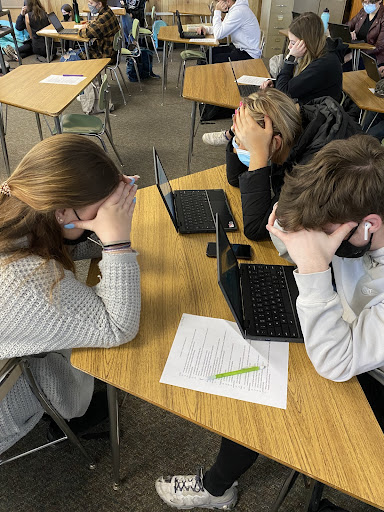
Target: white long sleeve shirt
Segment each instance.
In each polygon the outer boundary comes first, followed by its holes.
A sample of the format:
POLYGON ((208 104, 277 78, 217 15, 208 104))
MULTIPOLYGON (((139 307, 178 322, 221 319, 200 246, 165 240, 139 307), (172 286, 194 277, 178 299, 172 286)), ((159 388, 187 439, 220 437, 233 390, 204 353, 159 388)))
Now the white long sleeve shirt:
POLYGON ((261 54, 260 45, 260 28, 256 16, 250 8, 248 4, 248 0, 237 0, 233 6, 228 10, 223 22, 221 18, 222 13, 218 10, 214 11, 212 27, 206 27, 207 33, 214 35, 215 39, 219 40, 231 36, 231 40, 236 48, 247 52, 253 58, 260 58, 261 54))

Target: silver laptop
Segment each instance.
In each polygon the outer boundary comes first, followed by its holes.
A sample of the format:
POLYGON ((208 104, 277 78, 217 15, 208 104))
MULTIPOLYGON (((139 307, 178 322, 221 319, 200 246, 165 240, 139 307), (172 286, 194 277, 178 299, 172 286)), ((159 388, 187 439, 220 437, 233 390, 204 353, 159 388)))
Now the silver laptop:
POLYGON ((59 34, 78 34, 79 30, 77 29, 65 29, 59 20, 54 12, 52 12, 47 15, 50 22, 54 27, 59 34))

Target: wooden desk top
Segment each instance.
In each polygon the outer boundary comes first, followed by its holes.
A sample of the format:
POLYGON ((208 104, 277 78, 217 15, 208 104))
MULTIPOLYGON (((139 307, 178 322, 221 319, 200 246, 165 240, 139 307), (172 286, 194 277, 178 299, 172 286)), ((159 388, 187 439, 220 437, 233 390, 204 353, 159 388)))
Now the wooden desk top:
POLYGON ((37 65, 23 65, 15 68, 12 72, 2 77, 0 92, 0 102, 42 114, 53 116, 57 116, 62 113, 65 109, 76 97, 105 67, 109 63, 110 59, 92 59, 79 61, 65 62, 45 63, 37 65), (55 75, 70 74, 83 74, 86 78, 77 85, 67 85, 40 83, 40 81, 49 76, 55 75))
MULTIPOLYGON (((126 14, 126 12, 125 8, 113 7, 109 6, 116 16, 122 16, 126 14)), ((87 5, 83 7, 81 12, 88 13, 90 13, 90 11, 87 5)))
MULTIPOLYGON (((363 43, 347 43, 350 49, 363 50, 372 50, 376 47, 365 42, 361 42, 363 43)), ((288 29, 283 29, 279 30, 279 32, 280 34, 286 36, 284 37, 288 37, 288 29)))
POLYGON ((178 9, 181 16, 185 15, 192 16, 211 16, 212 14, 208 6, 205 7, 203 6, 200 7, 196 9, 192 8, 185 8, 187 9, 179 8, 175 7, 175 8, 168 9, 170 12, 175 13, 178 9))
MULTIPOLYGON (((98 378, 212 431, 238 442, 269 457, 373 505, 384 508, 384 487, 382 483, 382 468, 384 457, 384 438, 356 378, 342 384, 329 381, 317 375, 308 358, 303 344, 290 344, 287 409, 284 410, 212 395, 158 383, 183 312, 234 320, 217 283, 216 260, 205 257, 206 243, 215 239, 214 234, 177 235, 156 187, 152 186, 138 191, 131 243, 139 253, 138 260, 141 268, 142 312, 139 334, 134 340, 120 347, 108 349, 78 349, 73 351, 71 362, 74 366, 98 378)), ((240 230, 229 235, 232 242, 252 243, 255 263, 284 263, 269 241, 256 243, 248 241, 243 234, 240 192, 227 183, 224 166, 171 181, 173 188, 224 188, 240 230)), ((96 265, 92 265, 88 283, 96 283, 98 272, 96 265)), ((161 424, 155 428, 161 432, 161 424)))
MULTIPOLYGON (((164 26, 160 27, 158 35, 159 40, 171 42, 176 43, 189 44, 209 46, 219 46, 219 43, 214 39, 213 35, 209 35, 205 38, 199 40, 195 42, 191 42, 187 39, 180 38, 177 26, 173 25, 171 26, 164 26)), ((182 28, 186 30, 186 25, 182 28)))
MULTIPOLYGON (((190 100, 231 108, 237 108, 241 99, 234 78, 229 62, 200 66, 190 66, 186 68, 183 91, 183 97, 190 100)), ((232 62, 237 78, 239 78, 243 75, 266 77, 270 76, 261 58, 237 61, 232 62)))
POLYGON ((376 82, 370 78, 368 76, 365 70, 347 72, 343 73, 343 91, 348 94, 360 109, 383 113, 384 113, 384 99, 376 96, 368 89, 371 88, 375 88, 376 82))
MULTIPOLYGON (((37 35, 50 38, 57 39, 69 40, 74 41, 85 42, 85 43, 89 42, 89 38, 83 38, 76 34, 63 34, 57 33, 55 29, 52 24, 50 24, 41 30, 37 32, 37 35)), ((74 28, 74 26, 79 24, 73 21, 67 22, 61 22, 64 28, 74 28)))

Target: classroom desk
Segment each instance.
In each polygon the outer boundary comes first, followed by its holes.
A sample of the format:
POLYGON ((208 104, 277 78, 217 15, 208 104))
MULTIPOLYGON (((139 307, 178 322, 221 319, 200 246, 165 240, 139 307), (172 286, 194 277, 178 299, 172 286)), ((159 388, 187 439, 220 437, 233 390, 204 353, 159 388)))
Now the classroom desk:
MULTIPOLYGON (((361 50, 367 51, 368 50, 374 50, 375 46, 365 42, 360 43, 346 43, 352 51, 352 67, 353 71, 358 70, 361 50)), ((278 32, 288 38, 288 29, 282 29, 278 32)), ((283 54, 285 54, 286 48, 286 43, 283 50, 283 54)))
MULTIPOLYGON (((177 235, 155 185, 138 191, 132 234, 132 245, 139 253, 138 259, 141 271, 142 309, 139 333, 135 339, 123 346, 107 349, 73 349, 71 361, 75 367, 108 383, 111 390, 114 386, 218 434, 233 440, 285 465, 384 510, 384 487, 382 483, 382 468, 384 457, 384 436, 356 379, 343 383, 336 383, 319 377, 306 354, 304 344, 290 344, 287 404, 286 410, 241 401, 162 384, 159 381, 183 313, 234 320, 218 286, 216 260, 205 257, 206 242, 216 240, 213 234, 177 235)), ((271 242, 251 242, 244 237, 239 189, 229 186, 225 174, 225 165, 171 181, 173 188, 224 188, 240 231, 228 234, 231 242, 250 243, 253 248, 253 261, 261 263, 287 263, 279 257, 271 242)), ((88 284, 97 282, 98 268, 94 261, 90 269, 88 284)), ((156 430, 161 433, 162 425, 156 425, 156 430)), ((182 450, 182 441, 176 440, 182 450)))
MULTIPOLYGON (((39 114, 47 115, 54 118, 57 133, 61 133, 59 116, 80 93, 105 67, 111 59, 94 59, 86 61, 60 62, 35 65, 24 65, 20 66, 1 78, 0 97, 0 102, 30 111, 35 112, 40 138, 43 139, 39 114), (40 83, 47 76, 64 73, 69 74, 83 74, 86 78, 77 85, 64 85, 40 83)), ((0 115, 0 128, 1 144, 5 143, 2 120, 0 115)), ((4 158, 9 156, 4 152, 4 158)), ((9 172, 9 162, 6 170, 9 172)))
POLYGON ((158 35, 158 40, 164 41, 163 56, 163 64, 162 87, 162 105, 164 105, 164 94, 167 84, 167 74, 168 56, 169 46, 174 43, 188 44, 202 46, 207 46, 209 50, 209 56, 208 60, 211 64, 212 60, 212 47, 219 46, 219 43, 210 35, 205 38, 200 40, 196 42, 192 42, 188 39, 180 38, 177 26, 173 25, 174 26, 161 26, 158 35))
MULTIPOLYGON (((197 104, 200 102, 234 109, 238 107, 241 99, 235 82, 230 63, 218 63, 213 65, 195 66, 186 68, 183 91, 183 97, 193 101, 192 108, 187 170, 189 175, 193 150, 197 104)), ((266 77, 270 76, 262 60, 263 59, 247 59, 249 60, 236 61, 232 62, 237 79, 244 75, 266 77)), ((228 118, 228 129, 231 121, 228 118)))
MULTIPOLYGON (((47 61, 50 62, 51 60, 51 55, 49 46, 50 42, 49 39, 58 40, 62 43, 63 40, 78 42, 84 44, 85 52, 88 60, 89 59, 88 46, 89 38, 83 38, 76 34, 59 34, 55 29, 52 24, 48 25, 48 26, 37 32, 37 35, 45 38, 46 51, 47 55, 47 61)), ((67 22, 61 22, 64 28, 74 28, 75 25, 80 25, 72 21, 67 22)))
POLYGON ((368 76, 365 70, 347 72, 343 73, 343 90, 356 104, 364 113, 360 117, 360 123, 363 124, 367 111, 371 111, 379 113, 384 113, 384 99, 374 95, 368 88, 375 88, 376 82, 370 78, 368 76))
POLYGON ((175 24, 176 20, 176 10, 180 10, 179 11, 180 16, 199 16, 203 24, 202 18, 204 18, 204 22, 211 22, 212 20, 212 13, 208 6, 205 7, 203 6, 200 7, 195 9, 193 8, 181 9, 173 8, 169 9, 173 16, 173 24, 175 24))

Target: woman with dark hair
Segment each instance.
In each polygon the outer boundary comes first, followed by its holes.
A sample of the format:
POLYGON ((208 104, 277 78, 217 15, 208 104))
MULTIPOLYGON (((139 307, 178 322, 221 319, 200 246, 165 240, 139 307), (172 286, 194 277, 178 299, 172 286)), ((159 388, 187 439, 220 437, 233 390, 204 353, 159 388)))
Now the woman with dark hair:
POLYGON ((24 58, 32 54, 35 54, 46 58, 46 50, 44 37, 38 36, 37 32, 50 24, 47 15, 47 14, 39 0, 25 0, 25 5, 22 7, 21 12, 16 21, 16 30, 27 30, 31 38, 23 44, 19 49, 21 58, 24 58))
MULTIPOLYGON (((134 212, 137 176, 123 176, 105 152, 89 139, 78 135, 62 134, 41 141, 26 155, 13 173, 0 187, 0 361, 29 354, 31 367, 42 389, 52 404, 67 421, 84 415, 90 403, 93 391, 93 378, 73 368, 70 363, 71 349, 77 347, 113 347, 129 341, 137 335, 140 316, 140 276, 136 253, 131 247, 130 238, 132 218, 134 212), (76 279, 74 260, 101 256, 101 281, 92 289, 76 279)), ((24 377, 20 376, 0 404, 0 453, 5 451, 34 427, 43 415, 43 410, 24 377)))

